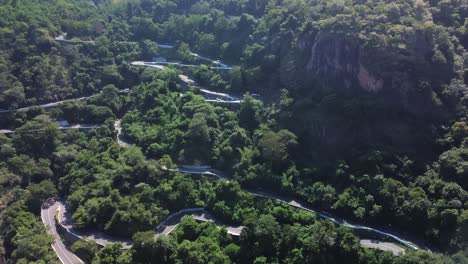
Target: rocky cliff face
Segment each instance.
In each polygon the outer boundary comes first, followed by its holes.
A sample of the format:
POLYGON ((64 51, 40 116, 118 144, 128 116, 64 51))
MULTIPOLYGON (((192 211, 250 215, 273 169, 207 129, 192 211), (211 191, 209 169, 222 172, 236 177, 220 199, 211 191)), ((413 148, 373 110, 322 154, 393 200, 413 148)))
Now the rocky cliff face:
MULTIPOLYGON (((440 96, 443 83, 448 83, 455 75, 453 58, 448 58, 444 65, 433 64, 431 60, 434 54, 432 41, 422 33, 404 35, 406 46, 371 47, 355 36, 319 32, 312 38, 299 39, 296 43, 295 71, 289 71, 293 76, 289 75, 287 70, 282 71, 282 81, 286 86, 293 79, 300 91, 301 98, 296 98, 295 111, 301 120, 292 125, 295 132, 304 135, 317 143, 335 146, 347 146, 354 144, 388 144, 413 148, 415 144, 421 145, 436 133, 438 121, 446 119, 446 114, 441 108, 440 96), (443 75, 430 74, 443 71, 443 75), (305 97, 310 97, 308 103, 305 97)), ((283 67, 291 67, 282 62, 283 67)))
POLYGON ((310 46, 309 56, 305 69, 309 76, 317 80, 324 86, 350 89, 357 79, 359 68, 359 45, 356 41, 332 34, 319 33, 311 44, 308 40, 301 40, 300 46, 305 47, 310 46))
POLYGON ((365 90, 369 92, 376 92, 381 91, 384 85, 384 82, 382 78, 375 78, 366 68, 366 67, 361 64, 359 64, 359 69, 357 75, 357 79, 360 87, 365 90))
POLYGON ((382 73, 370 68, 365 62, 366 52, 359 40, 355 37, 343 36, 335 34, 325 33, 318 33, 313 41, 306 39, 300 40, 298 44, 299 50, 302 50, 301 54, 307 54, 308 59, 304 67, 304 73, 308 81, 314 80, 322 86, 339 90, 344 89, 348 90, 352 89, 375 93, 380 92, 385 86, 391 86, 391 80, 387 80, 387 85, 382 73))

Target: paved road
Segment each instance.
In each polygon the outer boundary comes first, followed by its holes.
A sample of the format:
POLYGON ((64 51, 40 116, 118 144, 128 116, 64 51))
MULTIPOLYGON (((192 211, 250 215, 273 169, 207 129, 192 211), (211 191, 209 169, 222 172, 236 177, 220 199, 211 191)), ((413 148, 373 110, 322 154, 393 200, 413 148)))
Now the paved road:
POLYGON ((214 103, 219 103, 224 104, 222 103, 229 104, 239 104, 243 101, 239 100, 235 100, 231 101, 229 100, 213 99, 207 99, 204 101, 214 103))
MULTIPOLYGON (((203 56, 194 52, 190 51, 190 54, 195 57, 199 59, 207 61, 215 65, 219 65, 215 68, 230 70, 229 69, 233 68, 223 63, 219 60, 213 60, 209 58, 203 56)), ((171 49, 175 48, 175 44, 158 44, 159 48, 164 49, 171 49)), ((65 39, 66 33, 64 34, 55 39, 59 41, 65 39)), ((182 65, 184 64, 179 64, 182 65)))
POLYGON ((235 236, 240 236, 241 232, 245 227, 243 226, 232 226, 226 225, 220 221, 214 216, 203 208, 188 208, 190 209, 185 209, 170 215, 166 219, 166 220, 159 224, 156 228, 157 236, 162 235, 168 235, 172 233, 180 223, 181 219, 185 216, 190 216, 196 220, 202 222, 211 222, 220 227, 225 227, 228 234, 235 236))
MULTIPOLYGON (((22 111, 26 111, 33 108, 37 107, 46 108, 51 108, 67 102, 71 102, 84 100, 95 97, 102 93, 102 90, 98 93, 94 94, 77 98, 67 99, 59 101, 44 104, 36 105, 29 106, 15 109, 0 109, 0 113, 12 113, 22 111)), ((128 89, 123 89, 118 91, 118 93, 128 93, 130 89, 126 88, 128 89)))
POLYGON ((158 44, 158 47, 162 49, 171 49, 175 48, 175 46, 170 44, 158 44))
POLYGON ((74 124, 76 125, 66 126, 59 126, 59 129, 63 130, 80 129, 92 129, 101 127, 103 125, 97 124, 74 124))
POLYGON ((63 243, 56 229, 55 221, 54 216, 59 207, 59 204, 55 203, 49 207, 41 209, 41 218, 44 225, 46 226, 48 234, 49 234, 55 237, 55 240, 52 246, 53 249, 62 263, 65 264, 70 264, 85 263, 73 253, 69 250, 67 248, 63 243))
POLYGON ((16 132, 12 130, 2 129, 0 130, 0 134, 9 134, 14 133, 16 132))
MULTIPOLYGON (((98 128, 102 126, 103 125, 91 124, 75 124, 77 125, 65 126, 59 126, 57 127, 61 130, 75 130, 73 129, 84 130, 98 128)), ((10 130, 2 129, 1 131, 0 129, 0 134, 11 134, 15 133, 15 130, 10 130)), ((32 132, 41 131, 44 129, 39 129, 35 130, 30 130, 27 132, 32 132)))
POLYGON ((205 175, 211 176, 215 177, 219 179, 225 179, 227 176, 222 172, 218 170, 203 166, 198 167, 194 166, 183 165, 179 165, 178 168, 171 170, 175 171, 188 174, 205 175))
POLYGON ((226 98, 228 100, 238 100, 241 98, 239 97, 230 95, 226 93, 215 92, 207 89, 201 88, 200 90, 201 92, 210 96, 216 97, 219 98, 226 98))
POLYGON ((89 96, 71 99, 68 99, 50 103, 25 107, 14 109, 0 109, 0 113, 11 113, 21 111, 26 111, 32 108, 36 107, 49 108, 57 106, 66 102, 77 101, 84 100, 93 97, 97 96, 99 94, 94 94, 90 96, 89 96))
POLYGON ((317 211, 310 207, 298 201, 293 200, 278 196, 268 193, 257 191, 248 190, 244 190, 256 196, 275 200, 279 202, 285 203, 291 206, 304 210, 315 213, 328 220, 338 225, 339 225, 357 230, 363 230, 376 233, 380 235, 394 240, 411 249, 417 250, 419 247, 399 237, 388 232, 385 232, 381 230, 365 226, 359 225, 354 225, 349 223, 345 220, 337 217, 334 217, 330 214, 322 212, 317 211))
MULTIPOLYGON (((336 224, 357 230, 362 230, 379 234, 380 235, 392 239, 408 248, 416 250, 420 248, 419 247, 389 232, 387 232, 377 229, 365 226, 352 224, 341 218, 335 217, 328 213, 322 212, 315 210, 309 206, 298 201, 293 200, 282 197, 272 194, 264 192, 243 189, 243 191, 249 192, 253 195, 264 198, 273 199, 279 202, 285 203, 291 206, 304 210, 315 213, 325 219, 331 221, 336 224)), ((215 177, 219 179, 224 179, 229 180, 226 174, 218 170, 212 169, 208 166, 198 166, 180 165, 175 169, 168 169, 162 166, 162 169, 179 172, 181 173, 203 175, 207 175, 215 177)))
MULTIPOLYGON (((300 209, 315 213, 324 218, 336 224, 357 230, 364 230, 376 233, 385 237, 390 238, 411 249, 415 250, 420 248, 403 239, 387 232, 372 228, 360 225, 354 225, 349 223, 343 219, 334 217, 326 213, 317 211, 310 207, 300 202, 268 193, 257 191, 242 189, 255 196, 271 199, 281 202, 300 209)), ((176 228, 179 223, 182 216, 189 215, 200 221, 208 221, 213 222, 218 225, 222 225, 222 223, 217 221, 216 218, 201 208, 183 210, 168 217, 167 220, 156 227, 158 234, 163 234, 168 235, 176 228)), ((162 167, 166 170, 179 172, 189 174, 196 174, 209 175, 221 179, 226 179, 226 174, 206 166, 181 165, 176 169, 169 169, 162 167)), ((131 247, 131 241, 119 239, 97 232, 96 233, 80 234, 76 236, 86 236, 97 241, 98 244, 103 245, 115 242, 120 242, 128 248, 131 247)), ((403 249, 394 244, 378 243, 373 240, 365 240, 365 244, 384 250, 388 250, 394 252, 401 252, 403 249)), ((61 222, 70 229, 72 230, 71 216, 66 217, 66 210, 61 203, 63 214, 60 215, 61 222)), ((243 227, 237 227, 227 226, 228 233, 239 236, 243 227)))
MULTIPOLYGON (((241 97, 231 95, 224 93, 215 92, 207 89, 201 88, 200 91, 207 97, 204 101, 212 103, 229 104, 239 104, 242 102, 241 97)), ((162 65, 174 65, 186 67, 201 67, 198 65, 192 65, 182 64, 178 62, 153 62, 135 61, 130 64, 136 66, 141 66, 154 67, 160 69, 166 68, 162 65)), ((182 74, 178 75, 180 80, 187 84, 196 85, 196 82, 185 75, 182 74)), ((212 69, 228 70, 230 68, 224 64, 217 62, 223 66, 217 67, 212 67, 212 69)), ((210 61, 214 63, 216 62, 200 56, 200 55, 193 53, 193 54, 200 58, 210 61)))
POLYGON ((69 232, 71 234, 78 238, 89 239, 93 240, 99 245, 104 246, 110 243, 114 243, 118 242, 122 244, 122 247, 126 249, 130 248, 134 244, 131 240, 123 238, 119 238, 112 236, 110 236, 104 233, 96 231, 87 231, 79 230, 75 229, 73 223, 71 214, 67 210, 66 206, 60 201, 56 201, 54 205, 61 209, 58 215, 60 222, 69 232))
MULTIPOLYGON (((230 95, 226 93, 222 93, 209 90, 208 89, 200 88, 200 92, 204 94, 205 97, 205 101, 209 102, 218 103, 225 103, 238 104, 242 102, 241 97, 237 96, 230 95), (215 98, 213 99, 208 99, 210 98, 215 98)), ((178 76, 180 80, 189 85, 196 85, 196 82, 187 76, 182 74, 178 75, 178 76)))
MULTIPOLYGON (((147 66, 161 69, 165 68, 163 67, 164 65, 171 66, 175 66, 191 68, 198 68, 202 67, 200 65, 186 64, 181 63, 177 62, 162 62, 164 61, 156 62, 135 61, 131 63, 131 65, 138 66, 147 66)), ((208 68, 216 70, 229 70, 233 68, 229 67, 213 66, 208 68)))
POLYGON ((185 75, 181 74, 178 75, 178 76, 180 80, 187 84, 192 85, 196 85, 196 82, 192 79, 185 75))
POLYGON ((61 35, 60 35, 54 39, 58 42, 66 44, 75 44, 84 43, 93 44, 96 42, 94 41, 73 40, 67 40, 66 37, 67 34, 65 33, 61 35))
POLYGON ((365 240, 360 240, 360 242, 361 246, 369 248, 374 248, 386 251, 390 251, 391 252, 395 255, 404 254, 406 250, 399 246, 392 243, 376 240, 371 240, 363 239, 365 240))
MULTIPOLYGON (((243 189, 245 191, 255 196, 271 199, 281 202, 300 209, 315 213, 327 220, 331 221, 336 224, 357 230, 364 230, 370 232, 376 233, 382 236, 392 239, 401 244, 411 249, 416 250, 420 248, 409 242, 408 241, 390 233, 377 229, 365 226, 352 224, 343 219, 336 217, 324 212, 320 212, 315 210, 309 206, 298 201, 293 200, 282 197, 269 193, 251 190, 243 189)), ((222 178, 226 179, 226 175, 223 173, 215 173, 210 170, 212 169, 206 169, 206 166, 202 166, 202 168, 193 168, 187 167, 179 168, 174 170, 182 173, 195 174, 203 174, 212 175, 218 178, 222 178)))
POLYGON ((192 56, 203 60, 208 61, 213 64, 216 65, 218 65, 219 68, 229 70, 233 68, 225 64, 218 60, 213 60, 206 57, 205 57, 193 52, 190 52, 192 56))
MULTIPOLYGON (((59 210, 58 218, 63 227, 71 234, 79 238, 90 239, 94 240, 99 245, 104 246, 110 243, 120 242, 124 248, 128 249, 132 247, 133 243, 131 240, 118 238, 107 235, 101 232, 93 231, 84 232, 75 230, 73 224, 71 216, 67 211, 65 206, 59 200, 50 207, 41 211, 42 218, 45 225, 52 226, 49 230, 52 234, 57 234, 55 227, 55 223, 53 219, 55 211, 59 210)), ((203 208, 188 208, 170 215, 161 223, 155 227, 157 235, 170 235, 180 223, 183 216, 192 216, 195 220, 203 222, 211 222, 220 227, 226 227, 228 234, 239 237, 245 226, 227 226, 210 213, 203 208)), ((395 244, 376 240, 364 239, 360 241, 361 246, 389 251, 396 255, 405 253, 405 249, 395 244)), ((54 250, 62 261, 63 258, 67 263, 81 263, 79 262, 67 262, 67 259, 72 260, 78 258, 66 248, 61 241, 56 241, 53 246, 54 250)), ((295 201, 290 201, 271 195, 266 195, 262 193, 251 191, 247 192, 257 196, 273 199, 295 207, 320 214, 323 218, 323 213, 316 212, 306 207, 295 201)), ((338 224, 345 225, 339 220, 326 216, 330 220, 338 224)), ((346 226, 350 227, 353 226, 349 224, 346 226)))
POLYGON ((136 61, 132 62, 131 61, 131 65, 136 66, 144 66, 151 67, 159 69, 165 69, 165 67, 161 65, 158 65, 153 62, 136 61))
MULTIPOLYGON (((48 233, 54 235, 56 239, 52 247, 63 264, 68 264, 83 263, 79 258, 66 248, 58 234, 54 217, 56 212, 58 211, 58 216, 59 224, 66 229, 68 233, 77 238, 90 240, 94 240, 99 245, 104 246, 111 243, 119 242, 125 250, 133 247, 133 242, 128 239, 118 238, 96 231, 88 231, 76 230, 74 227, 71 215, 67 210, 66 206, 60 201, 54 201, 50 206, 41 210, 41 217, 43 222, 48 228, 48 233)), ((155 228, 157 235, 170 235, 180 223, 183 216, 192 216, 195 220, 203 222, 211 222, 220 227, 222 226, 226 228, 228 233, 234 236, 240 236, 243 226, 226 226, 203 208, 191 208, 189 209, 185 209, 170 215, 161 223, 157 226, 155 228)))

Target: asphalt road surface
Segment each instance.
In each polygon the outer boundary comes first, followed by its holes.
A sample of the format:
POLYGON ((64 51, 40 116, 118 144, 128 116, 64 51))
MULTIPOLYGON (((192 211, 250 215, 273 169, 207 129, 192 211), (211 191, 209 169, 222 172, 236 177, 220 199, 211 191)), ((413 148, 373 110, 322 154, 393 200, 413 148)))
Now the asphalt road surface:
POLYGON ((54 204, 60 209, 58 215, 60 222, 69 232, 71 234, 78 238, 89 239, 93 240, 99 245, 104 246, 108 244, 117 242, 121 243, 123 248, 127 249, 134 245, 132 241, 127 239, 114 237, 100 232, 91 230, 89 231, 76 230, 73 225, 71 214, 67 210, 66 206, 62 202, 58 201, 54 204))
MULTIPOLYGON (((298 201, 293 200, 282 197, 272 194, 264 192, 242 189, 251 194, 256 196, 275 200, 279 202, 285 203, 291 206, 304 210, 315 213, 324 218, 336 224, 357 230, 364 230, 370 232, 376 233, 382 236, 392 239, 408 248, 416 250, 420 248, 419 247, 391 233, 387 232, 377 229, 365 226, 352 224, 343 219, 333 216, 327 213, 317 211, 310 207, 298 201)), ((193 174, 200 174, 211 175, 216 177, 220 179, 222 178, 226 179, 226 175, 224 173, 211 169, 207 169, 206 166, 200 166, 199 168, 192 166, 186 166, 184 167, 180 167, 174 170, 182 173, 193 174)))
POLYGON ((72 264, 85 263, 73 253, 69 250, 67 248, 63 243, 56 229, 55 218, 54 220, 55 212, 59 209, 59 204, 55 203, 48 207, 41 209, 41 217, 42 221, 46 227, 48 234, 54 236, 55 240, 52 247, 58 257, 63 264, 72 264))
MULTIPOLYGON (((129 240, 116 238, 97 231, 90 231, 86 232, 74 230, 71 215, 67 212, 66 208, 62 202, 58 201, 47 208, 43 208, 41 215, 44 224, 49 227, 48 232, 56 237, 56 240, 52 246, 57 255, 62 262, 66 264, 71 263, 82 263, 80 259, 66 248, 60 239, 56 230, 54 219, 54 215, 57 210, 59 211, 58 217, 62 225, 73 235, 80 238, 91 239, 101 246, 117 242, 121 243, 125 249, 129 249, 134 244, 129 240)), ((155 228, 158 235, 170 235, 177 227, 184 216, 190 216, 197 221, 204 222, 211 222, 220 227, 225 227, 228 234, 235 236, 240 236, 244 226, 226 226, 214 216, 203 208, 188 208, 172 214, 155 228)), ((391 252, 396 255, 405 253, 405 249, 395 244, 382 241, 364 239, 360 241, 362 247, 375 248, 391 252)), ((267 196, 262 193, 249 192, 255 195, 287 203, 292 206, 310 211, 310 209, 302 206, 298 203, 294 201, 287 201, 274 196, 267 196)))
POLYGON ((168 218, 156 227, 157 235, 168 235, 173 232, 180 223, 181 219, 185 216, 189 216, 200 222, 209 222, 213 223, 219 227, 223 227, 226 228, 228 234, 235 236, 240 236, 241 232, 244 228, 244 226, 231 226, 225 225, 214 216, 203 208, 192 208, 188 209, 185 209, 168 216, 168 218))
MULTIPOLYGON (((0 113, 12 113, 22 111, 26 111, 33 108, 37 107, 46 108, 51 108, 67 102, 79 101, 84 100, 95 97, 101 93, 100 91, 99 93, 93 94, 89 96, 85 96, 77 98, 67 99, 59 101, 44 104, 36 105, 29 106, 15 109, 0 109, 0 113)), ((119 90, 119 93, 127 93, 129 89, 122 89, 124 90, 119 90)))
POLYGON ((226 178, 226 175, 222 172, 218 170, 202 167, 204 166, 199 167, 191 166, 185 166, 181 165, 183 166, 178 166, 178 168, 172 171, 175 171, 187 174, 206 175, 214 177, 221 179, 226 178))
MULTIPOLYGON (((48 229, 48 233, 54 236, 55 240, 52 247, 62 263, 67 264, 84 263, 64 245, 57 231, 56 224, 54 218, 57 211, 59 222, 68 232, 70 234, 78 238, 83 239, 93 240, 99 245, 104 246, 111 243, 119 242, 125 250, 132 247, 133 243, 131 240, 113 237, 98 231, 88 231, 76 230, 73 225, 71 214, 67 210, 66 206, 60 201, 55 201, 49 205, 51 206, 41 208, 41 215, 42 221, 48 229)), ((211 222, 220 227, 222 226, 226 228, 228 233, 234 236, 240 236, 243 226, 225 226, 211 214, 202 208, 191 208, 189 209, 185 209, 171 215, 164 221, 156 227, 157 235, 170 235, 176 228, 179 225, 182 218, 187 215, 193 217, 195 220, 203 222, 211 222)))
POLYGON ((21 111, 26 111, 30 109, 35 107, 50 108, 61 104, 67 102, 84 100, 90 98, 97 96, 99 94, 95 94, 90 96, 63 100, 45 104, 40 105, 36 105, 25 107, 14 109, 0 109, 0 113, 11 113, 21 111))
MULTIPOLYGON (((361 225, 356 225, 352 224, 341 218, 335 217, 330 214, 322 212, 317 211, 310 207, 298 201, 293 200, 282 197, 272 194, 264 192, 249 190, 242 190, 248 192, 256 196, 275 200, 279 202, 285 203, 291 206, 304 210, 315 213, 324 218, 336 224, 357 230, 362 230, 379 234, 380 235, 392 239, 408 248, 415 250, 419 249, 419 247, 412 243, 389 232, 361 225)), ((162 168, 171 171, 176 171, 182 173, 190 174, 207 175, 215 177, 219 179, 224 179, 229 180, 226 174, 218 170, 212 169, 208 166, 194 166, 180 165, 177 169, 172 169, 162 168)), ((370 240, 365 243, 370 244, 374 240, 370 240)), ((383 247, 380 244, 375 246, 381 248, 383 247)))
POLYGON ((376 248, 381 250, 388 251, 392 252, 395 255, 404 254, 406 250, 399 246, 392 243, 376 240, 371 240, 363 239, 365 240, 360 240, 360 242, 361 246, 369 248, 376 248))
MULTIPOLYGON (((101 125, 87 124, 75 124, 77 125, 67 126, 59 126, 58 128, 61 130, 75 130, 73 129, 83 130, 92 129, 101 127, 101 125)), ((0 134, 11 134, 15 133, 15 130, 11 130, 1 129, 0 132, 0 134)), ((42 129, 38 129, 34 130, 28 130, 28 132, 36 132, 44 130, 42 129)))
POLYGON ((337 217, 334 217, 330 214, 322 212, 319 212, 306 205, 305 205, 300 202, 275 195, 268 193, 257 191, 248 190, 244 190, 256 196, 272 199, 289 205, 300 209, 315 213, 328 220, 338 225, 339 225, 357 230, 364 230, 375 233, 385 237, 390 238, 403 245, 411 249, 416 250, 420 248, 399 237, 388 232, 385 232, 381 230, 365 226, 359 225, 355 225, 351 224, 345 220, 337 217))

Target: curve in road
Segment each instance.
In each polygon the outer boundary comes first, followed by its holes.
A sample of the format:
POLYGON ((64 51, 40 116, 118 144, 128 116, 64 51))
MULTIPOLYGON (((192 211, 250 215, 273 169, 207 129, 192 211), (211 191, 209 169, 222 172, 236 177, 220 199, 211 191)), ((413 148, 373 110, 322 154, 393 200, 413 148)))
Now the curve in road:
POLYGON ((58 257, 60 261, 64 264, 74 264, 85 263, 66 247, 62 241, 58 233, 56 228, 55 217, 55 212, 59 209, 59 205, 54 203, 47 206, 43 206, 41 210, 41 219, 43 223, 47 229, 47 233, 53 236, 55 240, 53 244, 52 243, 52 248, 58 257))
POLYGON ((63 33, 65 34, 60 35, 54 39, 57 41, 57 42, 67 44, 78 44, 82 43, 87 44, 93 44, 96 42, 94 41, 73 40, 70 40, 66 39, 66 37, 67 33, 63 33))
MULTIPOLYGON (((66 206, 59 200, 50 200, 48 204, 44 205, 41 210, 41 218, 43 223, 48 229, 48 233, 54 236, 55 240, 52 247, 62 263, 69 264, 84 263, 79 258, 64 245, 57 231, 57 223, 69 234, 77 239, 87 239, 94 240, 98 245, 103 246, 112 243, 120 243, 125 250, 133 247, 133 243, 130 239, 118 238, 96 231, 86 231, 78 230, 74 227, 71 215, 67 210, 66 206), (57 215, 58 223, 55 222, 55 215, 57 211, 57 215)), ((233 226, 225 225, 214 216, 203 208, 190 208, 181 210, 168 216, 162 223, 158 224, 155 228, 157 236, 164 235, 170 235, 180 223, 183 216, 190 216, 197 221, 204 222, 212 222, 220 228, 225 227, 228 234, 239 237, 244 226, 233 226)))
MULTIPOLYGON (((336 224, 356 230, 368 231, 393 240, 406 247, 414 250, 421 249, 413 243, 412 243, 389 232, 386 232, 382 230, 361 225, 354 225, 341 218, 335 217, 328 213, 318 211, 303 203, 282 197, 269 193, 245 189, 241 189, 255 196, 274 200, 297 208, 303 210, 318 214, 319 216, 336 224)), ((174 169, 169 169, 164 166, 160 169, 188 174, 206 175, 221 179, 229 180, 226 174, 221 171, 213 169, 209 166, 178 165, 178 167, 174 169)), ((429 249, 424 247, 424 250, 430 251, 429 249)))
MULTIPOLYGON (((390 233, 380 230, 360 225, 353 225, 340 218, 336 218, 322 212, 317 211, 296 201, 287 199, 267 193, 255 191, 243 190, 250 193, 255 196, 271 199, 281 202, 300 209, 316 213, 322 217, 336 224, 358 230, 364 230, 377 233, 378 234, 390 238, 411 249, 418 249, 420 248, 390 233)), ((199 174, 210 175, 220 179, 226 179, 225 174, 219 171, 208 168, 197 168, 185 166, 181 166, 173 171, 190 174, 199 174)), ((132 65, 139 66, 147 66, 161 69, 166 65, 172 65, 186 67, 201 67, 197 65, 182 64, 177 62, 133 62, 132 65)), ((103 234, 101 235, 94 232, 89 236, 101 244, 117 242, 125 242, 103 234)), ((59 247, 60 251, 54 249, 63 263, 65 263, 61 258, 74 258, 59 245, 61 241, 56 235, 56 241, 53 246, 59 247)), ((219 66, 220 67, 211 67, 212 69, 225 70, 230 70, 230 67, 220 62, 209 59, 192 52, 193 55, 201 59, 207 60, 219 66)), ((68 101, 75 101, 82 100, 98 95, 95 94, 90 96, 60 101, 37 106, 47 108, 55 106, 68 101)), ((120 139, 122 133, 120 123, 116 123, 114 126, 118 132, 117 136, 119 144, 123 146, 128 144, 120 139)), ((209 102, 220 103, 240 103, 240 100, 205 99, 209 102)), ((9 110, 1 109, 0 113, 5 113, 26 110, 36 106, 30 106, 22 108, 9 110)), ((371 240, 362 242, 367 246, 374 245, 371 240)), ((44 224, 51 226, 51 222, 46 220, 43 218, 44 224)), ((62 209, 66 213, 65 206, 59 204, 57 207, 62 209)), ((170 233, 175 227, 169 228, 166 232, 170 233)), ((64 221, 68 220, 63 213, 63 217, 64 221)), ((201 221, 208 218, 200 217, 201 221)), ((72 233, 72 229, 67 229, 72 233)), ((57 234, 54 224, 55 233, 57 234)), ((76 263, 74 262, 65 262, 68 263, 76 263)), ((41 218, 43 213, 41 210, 41 218)), ((78 234, 74 235, 82 237, 78 234)), ((46 213, 46 216, 50 214, 46 213)), ((64 39, 59 40, 64 41, 64 39)))
POLYGON ((399 246, 392 243, 387 242, 378 240, 374 240, 362 239, 364 240, 360 240, 360 242, 361 246, 369 248, 374 248, 386 251, 390 251, 395 255, 405 254, 405 249, 404 249, 399 246))
MULTIPOLYGON (((264 192, 245 189, 241 189, 255 196, 274 200, 297 208, 303 210, 318 214, 318 215, 327 220, 331 221, 336 224, 356 230, 364 230, 370 232, 376 233, 380 235, 391 239, 403 245, 408 248, 415 250, 420 249, 419 247, 412 243, 408 242, 408 241, 390 233, 377 229, 361 225, 355 225, 350 223, 343 219, 336 217, 331 216, 330 214, 318 211, 298 201, 293 200, 282 197, 272 194, 264 192)), ((207 169, 206 166, 201 166, 200 168, 183 166, 172 170, 178 172, 190 174, 204 174, 208 175, 213 176, 219 179, 225 179, 229 181, 224 173, 213 169, 207 169)))
MULTIPOLYGON (((415 250, 421 249, 413 243, 408 242, 408 241, 390 233, 377 229, 361 225, 355 225, 351 224, 345 220, 337 217, 334 217, 327 213, 317 211, 310 207, 297 201, 278 196, 268 193, 257 191, 247 190, 243 190, 255 196, 276 200, 276 201, 287 204, 294 207, 317 214, 323 218, 327 220, 331 221, 336 224, 356 230, 364 230, 370 232, 376 233, 387 238, 392 239, 408 248, 415 250)), ((429 250, 425 248, 424 250, 429 250)))
MULTIPOLYGON (((217 92, 202 88, 200 88, 200 92, 202 92, 205 96, 205 101, 207 102, 225 104, 239 104, 242 102, 242 98, 238 96, 235 96, 224 93, 217 92), (215 99, 210 99, 210 97, 213 98, 215 99)), ((142 66, 151 67, 159 69, 163 69, 166 68, 162 65, 177 65, 187 67, 201 67, 197 65, 191 65, 181 64, 177 62, 153 62, 135 61, 130 64, 134 66, 142 66)), ((180 80, 187 84, 196 86, 196 82, 185 75, 182 74, 178 75, 180 80)), ((229 70, 230 68, 224 64, 220 63, 220 64, 225 66, 219 67, 212 67, 212 69, 216 69, 229 70)), ((199 58, 207 59, 203 57, 199 58)))
POLYGON ((58 200, 54 204, 58 209, 59 211, 58 215, 59 223, 67 232, 73 236, 78 239, 90 239, 95 241, 99 246, 104 246, 110 243, 114 243, 118 242, 121 243, 123 248, 126 249, 130 248, 134 244, 131 240, 123 238, 119 238, 112 236, 110 236, 104 233, 96 231, 89 231, 79 230, 75 228, 73 222, 72 217, 64 203, 58 200))
POLYGON ((228 234, 235 236, 240 236, 241 232, 245 227, 243 226, 232 226, 226 225, 220 221, 213 215, 207 211, 203 208, 191 208, 187 209, 184 209, 172 214, 166 218, 163 222, 156 226, 157 235, 168 235, 172 233, 179 224, 183 216, 190 216, 197 221, 204 222, 213 222, 216 226, 221 227, 221 226, 226 228, 228 234))

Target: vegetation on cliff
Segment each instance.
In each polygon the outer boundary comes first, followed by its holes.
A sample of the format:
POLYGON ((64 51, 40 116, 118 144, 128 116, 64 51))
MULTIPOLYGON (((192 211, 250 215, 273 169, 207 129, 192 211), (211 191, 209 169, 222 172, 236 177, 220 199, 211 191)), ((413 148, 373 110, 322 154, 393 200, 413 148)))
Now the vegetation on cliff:
POLYGON ((52 196, 66 196, 77 225, 133 239, 136 247, 127 251, 114 244, 98 250, 93 244, 75 244, 72 248, 85 254, 88 262, 99 263, 235 263, 467 263, 468 229, 468 3, 463 0, 438 1, 412 0, 303 0, 291 1, 269 0, 120 0, 0 0, 0 109, 12 109, 94 94, 90 99, 65 103, 48 111, 37 108, 11 113, 0 113, 0 129, 17 129, 14 135, 0 135, 0 221, 1 253, 9 263, 58 263, 39 217, 41 202, 52 196), (256 198, 242 191, 240 187, 261 190, 302 199, 314 207, 361 223, 399 230, 426 242, 436 253, 410 251, 401 256, 360 247, 357 233, 318 219, 314 214, 297 211, 272 201, 256 198), (211 224, 185 219, 171 237, 154 238, 153 227, 172 212, 189 207, 205 207, 225 222, 248 226, 238 240, 211 224), (228 71, 215 71, 207 65, 195 68, 168 67, 164 70, 130 65, 135 60, 150 61, 159 56, 192 64, 207 63, 192 52, 236 66, 228 71), (177 75, 184 72, 206 89, 245 95, 239 106, 219 106, 205 101, 198 87, 182 83, 177 75), (172 169, 176 164, 208 164, 231 175, 231 181, 219 181, 162 170, 162 165, 172 169), (53 120, 67 120, 73 123, 100 123, 102 127, 85 133, 78 131, 60 132, 53 120), (116 143, 113 122, 122 117, 123 132, 132 146, 123 149, 116 143), (173 51, 163 47, 163 43, 176 45, 173 51), (128 95, 118 92, 130 88, 128 95))

